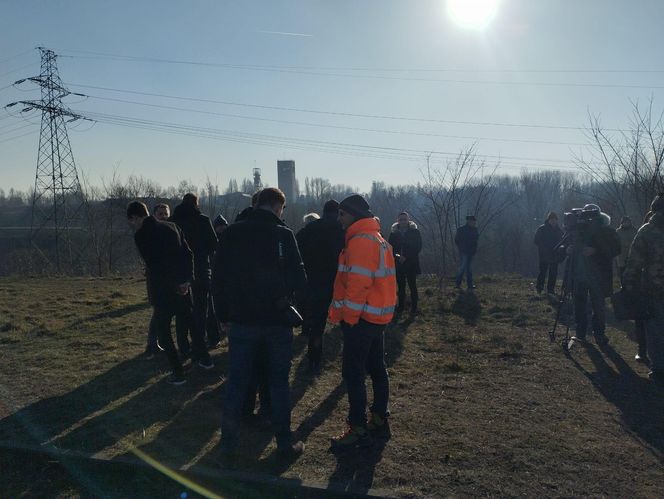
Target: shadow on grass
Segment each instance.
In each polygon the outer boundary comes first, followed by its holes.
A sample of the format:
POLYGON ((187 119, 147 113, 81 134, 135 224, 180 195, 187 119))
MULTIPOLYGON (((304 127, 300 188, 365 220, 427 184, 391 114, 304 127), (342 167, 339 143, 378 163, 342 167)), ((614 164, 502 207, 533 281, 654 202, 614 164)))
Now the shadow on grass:
POLYGON ((64 395, 47 398, 36 402, 16 412, 0 421, 0 439, 39 444, 50 441, 87 417, 92 417, 115 400, 120 399, 140 389, 155 373, 155 367, 149 368, 146 361, 135 358, 121 362, 111 369, 64 395))
POLYGON ((68 327, 72 327, 80 325, 87 322, 93 322, 100 321, 105 319, 122 317, 129 314, 151 308, 151 305, 147 302, 136 303, 130 304, 118 309, 110 310, 98 313, 88 317, 83 317, 71 323, 68 327))
POLYGON ((647 443, 660 460, 664 451, 664 435, 661 430, 664 426, 664 388, 638 375, 609 344, 600 351, 588 343, 585 350, 596 369, 597 373, 591 373, 584 369, 573 356, 568 355, 575 368, 583 374, 597 389, 606 399, 620 410, 624 423, 628 430, 647 443))
POLYGON ((457 297, 452 306, 452 313, 463 318, 467 325, 476 325, 481 313, 482 308, 479 300, 473 291, 468 291, 464 292, 459 290, 457 297))
POLYGON ((388 441, 382 440, 376 440, 370 447, 364 448, 360 451, 335 454, 337 462, 336 467, 329 479, 328 488, 334 491, 341 492, 341 491, 354 494, 365 494, 372 488, 376 466, 382 459, 382 453, 388 441))

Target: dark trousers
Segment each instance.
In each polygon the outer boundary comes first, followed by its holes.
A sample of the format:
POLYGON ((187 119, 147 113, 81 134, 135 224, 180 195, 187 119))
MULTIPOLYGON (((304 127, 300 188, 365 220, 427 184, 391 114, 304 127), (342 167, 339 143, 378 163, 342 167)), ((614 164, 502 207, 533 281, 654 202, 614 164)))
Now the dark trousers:
POLYGON ((592 310, 592 328, 595 336, 604 336, 606 325, 605 297, 600 283, 593 283, 581 281, 575 281, 573 293, 574 308, 576 327, 576 336, 581 339, 585 338, 587 330, 587 307, 589 298, 592 310))
POLYGON ((344 340, 342 359, 342 375, 347 388, 349 403, 349 410, 348 421, 353 426, 366 426, 367 422, 366 410, 367 402, 367 393, 365 381, 367 372, 372 380, 374 399, 371 411, 382 416, 386 415, 389 399, 389 380, 384 359, 384 332, 385 326, 372 324, 361 320, 355 327, 346 327, 343 332, 344 340))
POLYGON ((166 354, 174 374, 183 375, 182 367, 171 333, 171 321, 176 312, 182 308, 186 308, 188 299, 190 301, 189 294, 185 297, 178 296, 171 301, 173 303, 155 304, 154 308, 153 319, 159 343, 164 350, 166 354))
POLYGON ((539 265, 539 273, 537 279, 536 289, 540 293, 544 288, 545 282, 548 274, 547 292, 555 295, 555 289, 558 270, 558 263, 549 262, 540 260, 539 265))
POLYGON ((209 290, 209 282, 204 280, 198 281, 195 280, 191 286, 191 299, 189 300, 190 306, 186 308, 180 308, 176 316, 176 332, 178 347, 181 353, 187 355, 191 354, 192 360, 200 360, 208 356, 207 349, 205 342, 205 325, 207 317, 207 309, 209 290), (191 334, 191 346, 189 342, 189 331, 191 334))
POLYGON ((251 370, 251 375, 244 402, 242 412, 242 417, 250 417, 254 414, 257 394, 260 404, 259 414, 266 417, 271 417, 271 404, 268 374, 268 360, 267 347, 265 342, 261 342, 257 348, 255 357, 252 361, 251 370))
POLYGON ((222 423, 221 447, 228 451, 235 449, 238 443, 240 419, 252 373, 252 364, 261 346, 265 346, 267 357, 267 369, 272 412, 271 416, 278 447, 290 446, 291 440, 290 422, 291 414, 289 386, 289 373, 291 365, 293 336, 291 328, 279 326, 255 326, 232 324, 229 336, 229 369, 222 423))
POLYGON ((456 285, 458 288, 463 280, 464 273, 466 275, 467 283, 468 288, 473 288, 473 283, 472 266, 473 255, 465 254, 461 253, 460 256, 460 265, 457 273, 456 280, 456 285))
POLYGON ((303 332, 308 338, 308 352, 307 352, 310 367, 320 367, 322 360, 324 330, 326 326, 329 307, 332 300, 333 288, 328 285, 310 285, 308 290, 309 292, 309 302, 304 319, 303 332))
POLYGON ((410 291, 411 304, 411 308, 413 311, 417 310, 418 300, 419 297, 417 287, 417 274, 414 272, 401 272, 397 271, 396 277, 398 288, 398 310, 403 310, 405 306, 406 290, 406 282, 410 291))

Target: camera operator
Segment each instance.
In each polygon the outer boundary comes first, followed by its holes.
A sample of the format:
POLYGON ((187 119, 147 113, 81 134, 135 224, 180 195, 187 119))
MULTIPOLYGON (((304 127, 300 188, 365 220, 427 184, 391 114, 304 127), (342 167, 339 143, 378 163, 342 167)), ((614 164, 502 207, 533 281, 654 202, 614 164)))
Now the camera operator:
POLYGON ((651 205, 652 215, 647 223, 640 228, 631 246, 625 269, 622 277, 625 288, 639 300, 647 301, 649 317, 646 321, 646 334, 647 348, 651 363, 650 379, 661 384, 664 383, 664 192, 656 196, 651 205))
POLYGON ((592 309, 592 328, 597 346, 604 346, 609 342, 605 334, 606 323, 605 298, 612 294, 613 266, 613 259, 620 254, 620 241, 614 229, 610 227, 611 217, 603 212, 597 204, 586 204, 583 209, 574 211, 577 219, 573 241, 565 250, 572 260, 571 271, 573 275, 573 295, 576 330, 574 341, 585 342, 587 327, 587 305, 589 296, 592 309))

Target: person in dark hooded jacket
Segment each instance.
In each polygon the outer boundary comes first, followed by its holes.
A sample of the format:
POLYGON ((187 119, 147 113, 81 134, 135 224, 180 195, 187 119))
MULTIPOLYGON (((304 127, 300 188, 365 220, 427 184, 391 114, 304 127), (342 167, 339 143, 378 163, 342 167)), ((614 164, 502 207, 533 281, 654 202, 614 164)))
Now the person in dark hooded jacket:
MULTIPOLYGON (((192 351, 192 360, 206 369, 211 369, 213 365, 205 346, 205 326, 207 318, 208 298, 210 289, 211 269, 211 261, 217 246, 217 237, 209 218, 200 211, 196 194, 187 193, 180 204, 175 208, 171 221, 178 225, 182 230, 194 256, 194 279, 192 283, 192 293, 194 308, 190 328, 193 342, 203 344, 204 354, 199 347, 198 352, 192 351)), ((181 345, 181 353, 188 354, 182 351, 187 346, 186 333, 181 326, 178 332, 178 341, 181 345)))
POLYGON ((647 346, 647 353, 650 359, 651 365, 650 379, 664 386, 664 191, 656 196, 651 205, 651 215, 647 223, 640 228, 631 245, 623 276, 623 283, 628 290, 646 304, 649 314, 648 318, 645 322, 647 346))
POLYGON ((538 228, 534 237, 534 244, 538 247, 539 259, 539 272, 536 287, 538 293, 542 293, 545 282, 548 273, 547 293, 554 294, 558 271, 559 259, 554 250, 561 240, 563 236, 562 230, 558 224, 558 218, 557 214, 553 212, 548 212, 545 223, 538 228))
POLYGON ((326 326, 327 314, 332 299, 334 282, 337 271, 339 255, 345 244, 344 231, 338 221, 338 202, 330 199, 324 206, 322 218, 310 222, 297 233, 296 238, 308 278, 308 304, 304 318, 303 333, 308 336, 308 357, 310 374, 320 374, 323 346, 323 334, 326 326))
POLYGON ((405 306, 406 289, 406 281, 410 290, 411 306, 411 313, 416 313, 418 305, 417 275, 421 273, 419 257, 422 247, 422 241, 420 232, 415 222, 411 221, 408 213, 404 211, 398 214, 397 222, 392 225, 388 241, 392 248, 396 263, 396 276, 398 288, 398 301, 397 312, 403 311, 405 306))

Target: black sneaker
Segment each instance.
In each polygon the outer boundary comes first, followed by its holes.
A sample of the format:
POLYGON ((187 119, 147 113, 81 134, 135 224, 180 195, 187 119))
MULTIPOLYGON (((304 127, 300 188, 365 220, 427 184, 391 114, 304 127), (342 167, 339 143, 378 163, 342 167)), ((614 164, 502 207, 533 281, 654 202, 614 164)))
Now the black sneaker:
POLYGON ((342 451, 365 447, 371 444, 369 434, 366 428, 359 426, 349 426, 347 430, 342 434, 331 439, 331 451, 342 451))
POLYGON ((178 386, 186 383, 186 380, 183 374, 176 373, 172 373, 167 379, 167 383, 178 386))
POLYGON ((375 438, 388 439, 391 437, 391 432, 389 422, 387 416, 381 416, 375 413, 371 413, 369 420, 367 424, 367 429, 370 435, 375 438))
POLYGON ((212 357, 208 357, 198 360, 197 365, 202 368, 206 370, 210 370, 214 368, 214 364, 211 358, 212 357))

